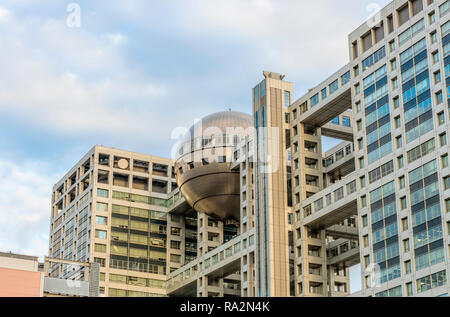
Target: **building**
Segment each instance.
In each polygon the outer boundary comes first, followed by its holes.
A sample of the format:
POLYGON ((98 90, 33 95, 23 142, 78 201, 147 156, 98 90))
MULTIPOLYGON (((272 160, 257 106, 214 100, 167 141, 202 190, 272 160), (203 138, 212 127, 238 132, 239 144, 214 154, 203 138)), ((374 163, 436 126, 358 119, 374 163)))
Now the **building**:
MULTIPOLYGON (((363 290, 359 296, 439 296, 448 294, 449 244, 449 181, 447 136, 449 125, 447 79, 448 75, 449 19, 449 1, 395 0, 379 12, 373 20, 362 25, 349 35, 350 63, 324 81, 290 106, 292 133, 292 150, 294 163, 293 176, 299 178, 298 190, 294 188, 296 221, 296 268, 302 272, 296 274, 296 296, 326 295, 328 283, 328 292, 339 290, 343 283, 326 280, 332 273, 325 265, 327 260, 324 251, 329 228, 350 216, 357 216, 358 236, 363 290), (341 153, 312 168, 304 165, 320 156, 320 135, 328 134, 328 122, 334 118, 334 122, 350 128, 354 150, 349 164, 341 153), (311 257, 308 253, 312 247, 322 251, 321 257, 311 257), (321 271, 311 270, 311 265, 319 267, 321 271), (308 230, 314 230, 313 237, 308 234, 308 230)), ((347 134, 340 133, 343 139, 347 134)))
MULTIPOLYGON (((59 258, 72 261, 100 263, 100 294, 107 296, 165 296, 167 237, 167 202, 168 195, 176 185, 173 175, 173 164, 171 160, 99 146, 94 146, 54 187, 52 197, 51 221, 49 255, 53 258, 59 258)), ((84 270, 74 270, 69 265, 55 263, 50 268, 50 277, 67 278, 77 275, 83 276, 84 270)))
MULTIPOLYGON (((50 256, 93 261, 101 264, 101 287, 106 296, 274 296, 322 297, 350 296, 447 296, 450 291, 448 277, 450 266, 450 170, 448 158, 450 83, 450 1, 395 0, 349 35, 349 63, 295 101, 292 83, 285 81, 283 75, 265 71, 263 80, 253 89, 252 124, 254 132, 241 135, 226 134, 226 141, 202 134, 181 144, 175 161, 100 147, 96 147, 54 187, 50 256), (350 294, 349 266, 361 264, 361 292, 350 294), (325 152, 322 145, 322 136, 343 140, 338 146, 325 152), (226 175, 219 178, 205 176, 219 172, 226 175)), ((231 112, 206 117, 206 126, 219 126, 219 134, 240 116, 231 112)), ((53 273, 58 276, 72 273, 59 266, 53 273)))
POLYGON ((72 262, 56 259, 45 258, 43 263, 39 262, 38 257, 22 255, 10 253, 0 253, 0 297, 95 297, 99 295, 99 268, 98 264, 80 263, 72 262), (63 262, 72 266, 79 266, 85 270, 86 274, 84 280, 76 279, 78 280, 51 278, 47 274, 50 263, 59 263, 63 262))
POLYGON ((37 257, 18 255, 10 253, 0 253, 0 297, 42 297, 44 292, 43 290, 44 276, 39 271, 39 265, 37 257))

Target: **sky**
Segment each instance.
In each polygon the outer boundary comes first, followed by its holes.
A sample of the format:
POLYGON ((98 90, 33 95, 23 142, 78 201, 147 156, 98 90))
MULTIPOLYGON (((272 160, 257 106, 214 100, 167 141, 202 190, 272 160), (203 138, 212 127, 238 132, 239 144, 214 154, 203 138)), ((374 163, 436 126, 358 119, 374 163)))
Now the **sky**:
MULTIPOLYGON (((289 0, 126 0, 67 1, 59 0, 0 0, 0 250, 39 256, 47 255, 48 247, 50 204, 52 187, 76 162, 96 144, 170 158, 172 146, 177 142, 171 139, 171 132, 178 127, 189 127, 198 119, 212 113, 229 109, 250 113, 253 87, 263 79, 262 72, 267 70, 285 74, 286 80, 294 83, 294 100, 299 98, 348 62, 348 34, 390 1, 384 0, 321 0, 311 1, 289 0)), ((332 147, 336 141, 327 139, 324 146, 332 147)), ((356 290, 359 285, 352 280, 352 290, 356 290)))

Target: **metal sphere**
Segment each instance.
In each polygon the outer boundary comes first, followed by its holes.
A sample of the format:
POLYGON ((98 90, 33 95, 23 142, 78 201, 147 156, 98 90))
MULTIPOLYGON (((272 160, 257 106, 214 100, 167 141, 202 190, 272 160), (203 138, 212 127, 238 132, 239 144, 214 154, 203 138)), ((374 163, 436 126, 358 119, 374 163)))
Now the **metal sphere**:
POLYGON ((178 156, 175 165, 175 171, 178 187, 188 203, 198 212, 223 220, 232 219, 239 220, 240 214, 240 171, 232 171, 231 166, 233 150, 236 144, 245 138, 253 126, 252 116, 244 113, 230 111, 216 113, 206 117, 192 126, 184 138, 177 152, 178 156))

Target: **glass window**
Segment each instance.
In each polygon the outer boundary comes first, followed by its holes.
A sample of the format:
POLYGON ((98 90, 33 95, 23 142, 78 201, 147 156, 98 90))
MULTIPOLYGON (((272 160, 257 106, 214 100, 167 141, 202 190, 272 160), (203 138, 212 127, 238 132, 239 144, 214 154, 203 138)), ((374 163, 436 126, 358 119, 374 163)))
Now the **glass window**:
POLYGON ((334 93, 334 92, 338 90, 339 86, 338 88, 338 80, 336 80, 329 85, 330 95, 334 93))
POLYGON ((96 216, 96 224, 101 225, 107 225, 107 217, 96 216))
POLYGON ((351 126, 351 122, 349 117, 344 117, 346 116, 342 117, 342 125, 346 127, 350 127, 351 126))
POLYGON ((97 202, 96 205, 96 211, 100 211, 107 212, 108 210, 108 204, 99 202, 97 202))
POLYGON ((311 106, 312 107, 318 104, 319 100, 319 95, 317 94, 313 96, 312 96, 310 100, 311 106))
POLYGON ((290 96, 291 95, 289 91, 285 91, 284 94, 284 98, 285 106, 288 107, 289 107, 291 103, 290 96))
POLYGON ((97 191, 97 195, 98 197, 109 198, 109 191, 107 190, 98 188, 97 191))
POLYGON ((106 240, 107 238, 107 232, 102 230, 96 230, 95 233, 96 238, 102 239, 106 240))

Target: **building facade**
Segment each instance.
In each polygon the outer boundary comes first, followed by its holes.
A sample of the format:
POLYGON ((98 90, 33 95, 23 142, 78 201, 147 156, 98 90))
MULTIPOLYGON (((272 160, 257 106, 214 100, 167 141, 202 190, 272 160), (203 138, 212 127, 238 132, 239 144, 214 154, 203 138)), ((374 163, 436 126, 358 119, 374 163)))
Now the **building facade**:
MULTIPOLYGON (((100 294, 107 296, 166 296, 165 285, 167 269, 167 209, 168 195, 176 185, 172 172, 173 164, 171 160, 99 146, 95 146, 53 187, 49 255, 53 258, 86 262, 100 263, 100 294)), ((73 268, 69 265, 55 263, 50 266, 50 277, 67 278, 75 276, 83 277, 85 271, 73 268)))
MULTIPOLYGON (((315 228, 323 233, 316 235, 324 242, 323 230, 350 215, 357 216, 363 291, 358 296, 439 296, 448 294, 449 243, 448 184, 448 103, 447 78, 450 74, 447 69, 448 53, 449 1, 405 1, 395 0, 380 11, 372 21, 365 23, 349 35, 350 63, 290 106, 293 129, 308 134, 319 135, 327 121, 350 110, 354 149, 354 167, 325 183, 314 186, 311 198, 301 187, 298 193, 301 199, 296 208, 297 217, 296 228, 304 236, 307 229, 315 228)), ((307 295, 325 286, 325 280, 307 284, 308 273, 302 268, 304 278, 297 284, 296 295, 307 295)), ((299 163, 303 164, 302 149, 310 135, 296 138, 299 145, 299 163)), ((300 178, 312 179, 314 173, 299 167, 300 178)), ((302 244, 298 254, 302 260, 307 252, 302 244)), ((298 233, 296 241, 304 239, 298 233)), ((338 283, 329 288, 339 289, 338 283)))
MULTIPOLYGON (((209 161, 187 161, 179 168, 174 161, 96 146, 53 189, 50 256, 97 262, 101 264, 101 288, 106 296, 295 296, 302 297, 373 296, 445 296, 449 294, 450 245, 450 172, 448 156, 450 77, 450 1, 422 0, 395 0, 349 35, 349 63, 297 100, 293 99, 293 86, 279 74, 265 71, 263 80, 253 89, 252 121, 256 132, 234 141, 232 152, 223 157, 220 167, 239 175, 239 203, 231 213, 228 205, 223 207, 234 217, 219 219, 209 212, 207 203, 198 213, 190 197, 185 198, 176 183, 187 173, 192 174, 208 165, 209 161), (350 294, 349 267, 361 264, 361 292, 350 294), (322 137, 341 139, 342 143, 327 151, 323 151, 322 137)), ((51 273, 60 276, 76 274, 59 265, 51 273)), ((200 145, 208 145, 211 139, 200 139, 200 145)))

